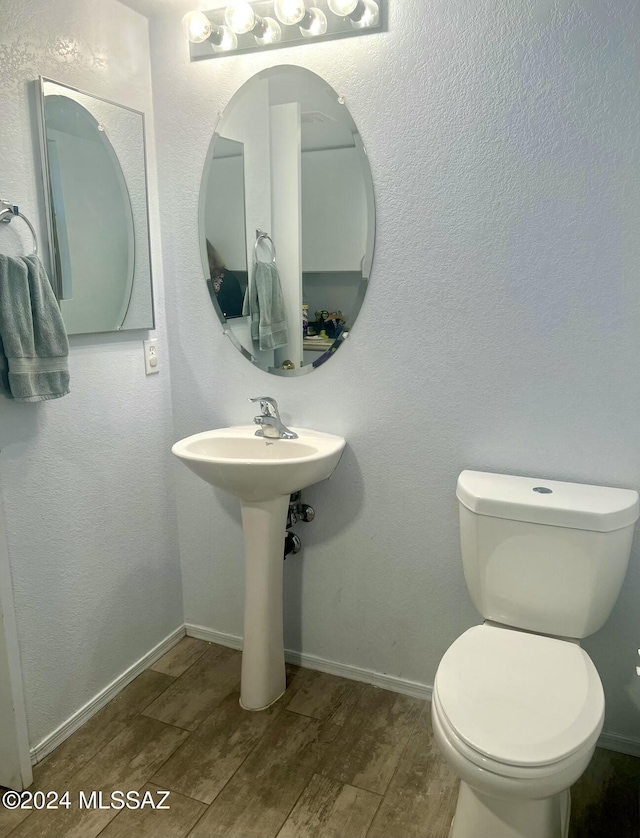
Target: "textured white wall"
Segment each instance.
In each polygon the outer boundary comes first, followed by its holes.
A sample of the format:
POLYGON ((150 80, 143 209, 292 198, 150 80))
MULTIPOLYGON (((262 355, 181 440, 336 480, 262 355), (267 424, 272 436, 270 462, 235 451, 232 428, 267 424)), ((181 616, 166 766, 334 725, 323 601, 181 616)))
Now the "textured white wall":
MULTIPOLYGON (((192 1, 165 5, 152 21, 151 38, 177 437, 252 418, 247 398, 267 392, 280 399, 286 421, 346 435, 350 447, 333 480, 305 494, 318 511, 315 523, 299 528, 306 550, 286 565, 286 644, 320 656, 431 683, 441 654, 459 633, 478 619, 466 592, 460 563, 455 490, 456 475, 465 467, 639 488, 640 479, 640 88, 637 84, 640 7, 636 0, 530 1, 521 0, 391 0, 389 34, 189 65, 179 20, 192 1), (250 366, 224 337, 208 299, 199 259, 197 208, 200 172, 218 114, 239 86, 261 68, 280 63, 302 64, 321 75, 345 97, 370 156, 378 208, 377 246, 370 290, 350 341, 329 364, 301 379, 272 378, 250 366)), ((210 489, 185 469, 177 470, 186 619, 224 631, 241 633, 243 568, 239 514, 236 502, 210 489)), ((606 628, 586 644, 602 674, 607 692, 607 730, 640 738, 640 680, 634 675, 640 635, 640 562, 636 546, 623 594, 606 628)))
MULTIPOLYGON (((145 379, 141 341, 147 333, 71 338, 71 395, 42 405, 17 405, 0 397, 0 482, 4 502, 31 744, 38 742, 182 622, 181 588, 169 448, 172 435, 169 366, 158 375, 145 379)), ((39 175, 34 166, 37 147, 31 82, 39 73, 146 112, 151 136, 150 159, 154 165, 147 21, 113 0, 4 0, 0 14, 0 114, 0 195, 21 204, 23 211, 44 231, 39 175)), ((152 177, 152 227, 159 337, 164 351, 165 336, 155 182, 152 177)), ((20 253, 29 240, 18 221, 0 232, 2 252, 20 253)))

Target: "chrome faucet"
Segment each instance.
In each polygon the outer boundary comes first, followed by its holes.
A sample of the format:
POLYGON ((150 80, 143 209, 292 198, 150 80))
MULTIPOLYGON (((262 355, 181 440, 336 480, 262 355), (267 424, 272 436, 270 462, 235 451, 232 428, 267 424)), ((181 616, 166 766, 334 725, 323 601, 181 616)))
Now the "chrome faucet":
POLYGON ((277 403, 275 399, 271 397, 257 397, 248 399, 252 402, 260 402, 261 413, 254 418, 254 423, 261 426, 254 435, 272 439, 294 439, 299 438, 297 434, 286 427, 282 422, 280 417, 277 403))

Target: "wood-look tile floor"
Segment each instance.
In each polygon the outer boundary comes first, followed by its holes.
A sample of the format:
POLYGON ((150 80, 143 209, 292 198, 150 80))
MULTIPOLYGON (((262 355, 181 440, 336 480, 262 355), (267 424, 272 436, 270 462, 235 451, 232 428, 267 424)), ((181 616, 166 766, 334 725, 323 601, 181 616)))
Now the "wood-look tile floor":
MULTIPOLYGON (((13 812, 0 808, 0 838, 291 838, 447 838, 457 796, 457 780, 439 754, 432 737, 428 702, 297 667, 287 667, 288 692, 269 710, 253 714, 239 708, 240 652, 186 637, 35 768, 33 790, 70 792, 71 809, 13 812), (147 792, 170 791, 167 810, 79 809, 76 803, 80 792, 103 791, 105 801, 112 790, 147 792)), ((573 790, 572 838, 640 838, 640 760, 599 749, 586 773, 573 790)))

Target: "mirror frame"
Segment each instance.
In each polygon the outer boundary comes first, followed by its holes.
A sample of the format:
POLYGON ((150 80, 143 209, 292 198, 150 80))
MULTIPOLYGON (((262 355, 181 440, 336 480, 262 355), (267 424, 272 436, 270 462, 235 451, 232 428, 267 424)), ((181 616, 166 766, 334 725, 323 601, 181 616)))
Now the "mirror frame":
MULTIPOLYGON (((211 140, 208 146, 200 184, 198 220, 199 245, 205 284, 209 276, 209 264, 206 243, 206 191, 217 139, 224 139, 218 131, 226 111, 238 93, 250 82, 274 71, 292 69, 304 72, 314 77, 332 90, 340 104, 346 105, 345 99, 320 75, 299 65, 287 64, 279 64, 264 69, 246 79, 234 92, 227 102, 223 110, 218 114, 211 140)), ((356 136, 356 146, 359 150, 368 210, 367 245, 362 265, 362 276, 356 300, 357 312, 359 314, 367 292, 374 259, 376 238, 376 208, 373 178, 369 159, 358 128, 356 136)), ((211 297, 211 301, 222 326, 223 334, 227 336, 239 351, 251 364, 267 374, 293 378, 308 374, 324 364, 328 358, 316 367, 312 363, 290 370, 272 367, 264 368, 246 347, 242 345, 231 328, 217 301, 207 291, 207 296, 211 297)), ((332 347, 334 351, 347 339, 351 337, 352 327, 348 333, 337 338, 332 347)), ((245 209, 245 234, 246 232, 246 180, 243 198, 245 209)), ((247 264, 250 272, 251 264, 247 253, 247 264)), ((355 122, 349 110, 349 117, 355 122)))
MULTIPOLYGON (((153 274, 149 196, 149 179, 147 153, 147 136, 146 121, 144 112, 48 77, 39 76, 35 83, 37 102, 37 113, 43 193, 46 221, 47 239, 48 266, 58 302, 62 300, 62 278, 57 271, 55 254, 57 248, 53 218, 53 209, 50 192, 51 176, 50 164, 47 148, 44 83, 51 83, 66 89, 133 113, 141 118, 143 153, 143 168, 145 195, 145 209, 147 225, 147 237, 149 253, 149 264, 150 310, 151 326, 120 327, 106 331, 82 332, 75 332, 71 335, 91 335, 127 332, 154 331, 157 327, 153 274)), ((134 242, 134 270, 131 286, 131 295, 135 284, 135 240, 134 242)), ((118 154, 113 150, 116 160, 118 154)))

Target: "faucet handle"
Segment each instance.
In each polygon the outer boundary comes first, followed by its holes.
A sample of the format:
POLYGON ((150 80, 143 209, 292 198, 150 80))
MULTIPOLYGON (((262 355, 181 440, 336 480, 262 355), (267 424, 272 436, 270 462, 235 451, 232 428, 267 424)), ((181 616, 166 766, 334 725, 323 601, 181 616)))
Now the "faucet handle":
POLYGON ((254 402, 260 402, 260 408, 263 416, 274 416, 279 417, 279 414, 277 402, 275 398, 266 396, 267 397, 258 397, 250 398, 249 401, 254 402))

